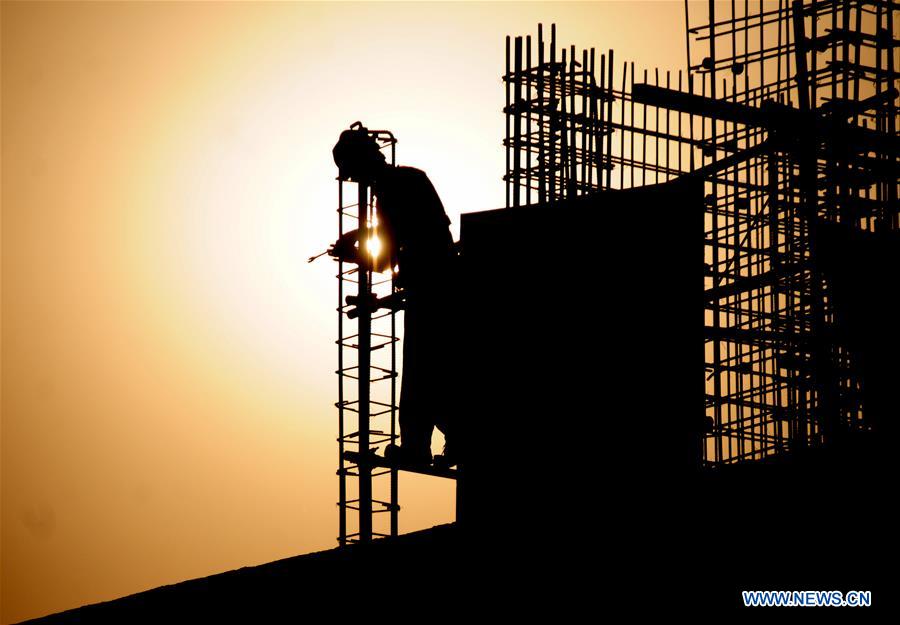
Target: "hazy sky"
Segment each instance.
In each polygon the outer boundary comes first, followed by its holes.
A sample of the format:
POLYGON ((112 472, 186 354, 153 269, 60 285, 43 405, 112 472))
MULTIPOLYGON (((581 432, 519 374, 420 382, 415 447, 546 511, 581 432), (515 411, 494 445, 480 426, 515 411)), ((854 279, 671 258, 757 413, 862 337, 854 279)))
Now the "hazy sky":
MULTIPOLYGON (((536 34, 537 22, 557 22, 561 43, 615 49, 617 61, 634 60, 638 68, 683 69, 685 60, 682 1, 573 4, 41 3, 2 3, 2 577, 3 624, 212 573, 332 547, 337 533, 334 265, 304 262, 335 238, 336 182, 330 151, 340 131, 356 119, 398 136, 398 161, 426 169, 443 199, 458 234, 459 213, 503 205, 503 47, 506 34, 536 34)), ((401 530, 407 531, 453 520, 453 492, 446 482, 401 478, 401 530)))

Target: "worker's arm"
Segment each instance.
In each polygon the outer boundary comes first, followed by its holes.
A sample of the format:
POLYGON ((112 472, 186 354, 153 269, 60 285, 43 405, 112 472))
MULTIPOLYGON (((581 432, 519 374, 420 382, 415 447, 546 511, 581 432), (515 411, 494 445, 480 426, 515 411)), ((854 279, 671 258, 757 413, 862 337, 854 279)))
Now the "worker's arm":
MULTIPOLYGON (((374 259, 370 253, 360 254, 359 229, 354 229, 343 234, 332 246, 328 251, 329 255, 341 261, 357 264, 364 264, 367 268, 380 273, 392 268, 390 248, 385 249, 383 240, 380 253, 374 259)), ((383 236, 379 232, 379 240, 383 236)), ((369 251, 364 248, 364 252, 369 251)))
POLYGON ((355 229, 342 234, 328 250, 329 255, 341 261, 359 264, 359 252, 358 248, 359 236, 359 230, 355 229))

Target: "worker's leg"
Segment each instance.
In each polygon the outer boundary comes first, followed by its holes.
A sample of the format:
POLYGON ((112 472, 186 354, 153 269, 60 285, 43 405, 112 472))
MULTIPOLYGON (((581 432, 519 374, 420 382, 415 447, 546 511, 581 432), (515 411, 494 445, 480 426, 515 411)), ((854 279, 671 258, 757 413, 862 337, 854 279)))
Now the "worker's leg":
POLYGON ((457 371, 455 355, 456 342, 453 334, 458 326, 458 320, 454 314, 456 299, 455 282, 448 262, 430 264, 427 271, 422 270, 408 281, 404 322, 403 369, 399 415, 402 447, 414 450, 427 450, 429 455, 434 426, 438 425, 448 442, 454 437, 453 426, 458 408, 454 404, 457 371))
POLYGON ((429 400, 428 393, 422 386, 427 383, 428 373, 425 369, 426 354, 429 346, 423 342, 422 323, 422 312, 420 303, 413 293, 407 295, 407 306, 404 315, 403 358, 399 412, 399 421, 402 447, 413 454, 430 456, 430 450, 433 425, 429 410, 429 400))
POLYGON ((456 430, 460 409, 457 402, 460 373, 456 355, 459 343, 456 334, 459 324, 456 294, 453 281, 446 271, 440 277, 439 287, 430 289, 423 295, 422 318, 420 324, 420 334, 422 341, 428 348, 422 368, 425 379, 422 384, 423 397, 427 398, 430 419, 445 437, 445 454, 455 457, 458 443, 456 430))

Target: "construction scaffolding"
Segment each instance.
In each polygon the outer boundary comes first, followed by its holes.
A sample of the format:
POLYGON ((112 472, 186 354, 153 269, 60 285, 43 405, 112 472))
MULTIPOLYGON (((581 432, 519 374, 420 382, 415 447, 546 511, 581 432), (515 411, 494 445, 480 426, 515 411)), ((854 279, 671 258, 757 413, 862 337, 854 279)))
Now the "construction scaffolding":
POLYGON ((573 46, 557 60, 556 28, 552 26, 547 59, 543 30, 539 27, 535 59, 531 37, 507 39, 506 92, 507 207, 554 201, 604 189, 623 189, 663 182, 687 173, 705 180, 705 273, 706 415, 709 424, 703 452, 706 467, 757 459, 827 442, 850 430, 869 429, 854 364, 840 341, 827 341, 834 320, 825 280, 815 267, 811 218, 850 224, 866 232, 899 229, 897 144, 897 3, 886 0, 781 0, 770 2, 709 2, 700 14, 685 3, 688 72, 636 72, 632 63, 615 68, 612 50, 600 57, 598 81, 593 50, 582 52, 579 64, 573 46))
POLYGON ((852 362, 841 344, 822 342, 834 321, 826 286, 810 255, 815 245, 808 222, 815 217, 848 223, 862 230, 898 229, 895 62, 897 42, 892 36, 898 4, 887 1, 795 1, 750 10, 750 3, 723 5, 712 2, 697 19, 687 12, 689 28, 688 64, 710 98, 769 113, 755 120, 708 116, 704 121, 712 146, 703 164, 744 154, 711 177, 707 230, 707 370, 710 381, 706 408, 715 425, 708 441, 707 458, 716 464, 758 458, 788 449, 825 443, 849 429, 868 428, 852 362), (703 51, 699 63, 693 63, 698 47, 703 51))
MULTIPOLYGON (((693 138, 689 117, 636 103, 630 96, 637 78, 647 84, 651 76, 647 70, 637 73, 633 63, 623 63, 617 70, 612 49, 598 57, 595 49, 582 51, 580 63, 574 45, 567 48, 558 45, 555 25, 551 25, 551 38, 545 42, 543 25, 539 25, 536 46, 530 36, 506 39, 506 72, 503 77, 506 90, 506 135, 505 139, 507 170, 505 175, 507 207, 555 201, 607 189, 622 189, 665 182, 692 169, 690 147, 703 148, 701 140, 693 138)), ((655 70, 652 75, 655 85, 682 90, 689 85, 684 73, 655 70)))

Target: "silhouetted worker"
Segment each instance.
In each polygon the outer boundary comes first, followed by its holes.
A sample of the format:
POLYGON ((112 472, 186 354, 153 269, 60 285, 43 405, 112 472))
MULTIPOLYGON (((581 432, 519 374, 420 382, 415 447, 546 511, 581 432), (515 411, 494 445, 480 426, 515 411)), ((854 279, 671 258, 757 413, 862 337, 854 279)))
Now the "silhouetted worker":
POLYGON ((439 196, 425 173, 417 168, 388 165, 374 138, 361 126, 343 132, 333 150, 333 156, 342 178, 370 185, 376 199, 377 231, 381 244, 380 261, 374 263, 375 271, 397 266, 397 283, 405 293, 403 349, 403 369, 399 408, 401 446, 390 445, 384 454, 389 458, 414 464, 431 463, 431 437, 435 425, 441 430, 447 442, 441 462, 455 465, 449 380, 453 372, 452 355, 455 349, 452 334, 455 322, 450 311, 454 301, 454 246, 447 216, 439 196))

